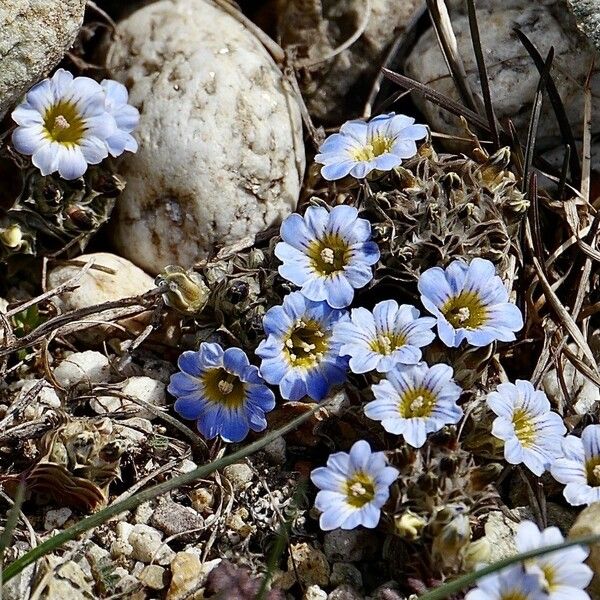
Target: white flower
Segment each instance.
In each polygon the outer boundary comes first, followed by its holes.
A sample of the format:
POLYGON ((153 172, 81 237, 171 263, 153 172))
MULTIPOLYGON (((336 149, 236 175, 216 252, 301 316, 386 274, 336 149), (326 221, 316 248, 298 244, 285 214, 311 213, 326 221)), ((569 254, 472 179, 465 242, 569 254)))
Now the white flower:
POLYGON ((367 417, 381 422, 384 429, 390 433, 403 436, 407 443, 415 447, 421 447, 425 442, 428 433, 439 431, 446 425, 458 423, 464 413, 456 403, 463 391, 453 380, 453 370, 449 365, 439 364, 429 367, 424 361, 416 365, 399 365, 387 373, 385 379, 371 388, 376 399, 365 405, 364 412, 367 417))
POLYGON ((466 594, 465 600, 548 600, 548 596, 542 591, 539 585, 538 578, 534 575, 526 573, 521 565, 517 565, 509 567, 491 575, 482 578, 478 583, 477 587, 466 594))
POLYGON ((551 468, 551 474, 558 481, 566 485, 563 491, 564 496, 570 504, 576 506, 600 501, 600 425, 589 425, 582 432, 581 439, 571 435, 562 440, 562 456, 555 460, 551 468))
POLYGON ((102 85, 87 77, 75 77, 63 69, 58 69, 53 76, 40 82, 31 88, 23 101, 11 114, 18 126, 12 136, 13 147, 19 152, 32 157, 32 162, 45 176, 57 171, 62 178, 72 180, 82 176, 86 171, 89 164, 94 165, 99 163, 111 153, 114 157, 126 150, 136 151, 138 145, 129 134, 137 124, 139 116, 136 109, 127 105, 127 92, 121 84, 107 80, 102 85))
MULTIPOLYGON (((589 595, 583 591, 589 584, 593 576, 593 572, 584 562, 589 554, 588 550, 581 546, 574 546, 526 560, 524 567, 527 572, 537 577, 542 591, 548 594, 549 600, 589 600, 589 595)), ((560 531, 557 527, 549 527, 541 531, 532 521, 523 521, 518 527, 515 539, 518 552, 522 553, 539 548, 564 543, 564 538, 560 531)))
POLYGON ((375 305, 373 312, 361 307, 352 309, 350 321, 337 323, 334 329, 334 338, 341 344, 340 355, 350 357, 349 366, 353 373, 364 373, 374 370, 381 372, 389 372, 397 363, 416 364, 421 360, 422 354, 420 348, 432 342, 435 336, 431 330, 436 321, 431 317, 420 317, 420 313, 415 307, 408 305, 399 306, 395 300, 385 300, 375 305))
POLYGON ((505 383, 499 385, 496 392, 490 393, 487 398, 487 404, 498 417, 493 421, 492 434, 505 442, 504 449, 505 459, 511 464, 524 463, 535 475, 540 476, 560 454, 560 445, 566 429, 560 415, 551 411, 549 402, 544 392, 535 390, 530 381, 516 380, 515 384, 505 383))
POLYGON ((137 142, 130 133, 139 125, 139 113, 136 108, 128 104, 128 92, 126 87, 117 81, 105 79, 100 83, 106 94, 105 103, 107 112, 112 115, 116 122, 117 130, 106 141, 108 148, 110 154, 114 157, 121 155, 124 151, 136 152, 138 148, 137 142))
POLYGON ((341 452, 330 455, 327 461, 327 466, 318 468, 311 472, 311 480, 320 489, 315 500, 315 507, 322 512, 320 519, 321 530, 344 529, 352 529, 360 525, 369 528, 375 528, 379 522, 381 509, 389 497, 389 489, 400 473, 395 468, 387 466, 387 461, 383 452, 372 452, 368 443, 361 439, 353 445, 349 453, 341 452))

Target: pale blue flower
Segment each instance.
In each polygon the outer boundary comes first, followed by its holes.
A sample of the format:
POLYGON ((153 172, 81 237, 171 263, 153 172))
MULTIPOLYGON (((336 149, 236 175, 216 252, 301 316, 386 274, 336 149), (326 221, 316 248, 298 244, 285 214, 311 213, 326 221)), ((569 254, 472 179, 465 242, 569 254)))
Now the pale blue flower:
POLYGON ((431 343, 436 336, 431 330, 437 321, 431 317, 419 318, 420 314, 415 307, 408 305, 399 306, 395 300, 386 300, 375 305, 373 313, 362 307, 351 310, 351 321, 338 323, 334 329, 334 339, 341 344, 340 355, 350 357, 349 366, 353 373, 365 373, 370 371, 387 372, 399 363, 408 364, 416 364, 421 360, 422 354, 420 348, 431 343))
POLYGON ((276 245, 275 254, 283 263, 278 269, 282 277, 300 287, 303 295, 312 301, 327 301, 332 308, 344 308, 352 302, 355 289, 364 287, 373 278, 372 267, 378 260, 380 255, 376 242, 371 241, 371 226, 367 220, 358 218, 358 209, 340 204, 329 211, 323 207, 309 206, 303 218, 298 214, 292 214, 284 220, 281 226, 281 236, 283 241, 276 245))
POLYGON ((548 600, 548 596, 541 590, 537 576, 525 572, 522 565, 516 565, 505 568, 498 572, 484 577, 480 579, 476 588, 468 592, 465 596, 465 600, 548 600))
POLYGON ((583 431, 580 438, 570 435, 563 439, 560 457, 554 461, 550 469, 553 477, 558 481, 566 485, 563 491, 564 496, 571 505, 576 506, 600 502, 600 425, 588 425, 583 431))
MULTIPOLYGON (((539 556, 525 561, 524 566, 526 572, 537 577, 541 590, 548 595, 548 600, 590 600, 589 596, 584 590, 589 584, 593 576, 593 571, 583 562, 588 558, 589 550, 581 546, 575 546, 539 556)), ((565 539, 557 527, 549 527, 540 532, 536 524, 530 521, 524 521, 518 525, 515 537, 517 551, 521 553, 549 546, 563 543, 565 539)))
POLYGON ((492 435, 504 441, 504 457, 509 464, 525 464, 535 475, 539 476, 552 465, 561 452, 560 447, 566 431, 562 418, 556 413, 551 411, 550 404, 544 392, 535 389, 529 381, 516 380, 515 384, 507 383, 498 384, 497 391, 490 393, 487 398, 487 404, 498 417, 493 422, 492 435))
POLYGON ((59 68, 51 79, 46 79, 37 84, 27 93, 24 101, 12 112, 12 118, 18 125, 12 136, 13 145, 18 152, 32 156, 32 162, 45 175, 58 171, 62 178, 72 180, 84 174, 89 164, 99 164, 108 154, 107 139, 116 132, 116 121, 107 111, 105 105, 105 92, 99 83, 87 77, 74 78, 72 74, 59 68))
POLYGON ((174 409, 183 418, 197 421, 197 428, 204 437, 211 439, 219 435, 225 442, 238 442, 244 439, 250 431, 262 431, 268 426, 264 414, 275 407, 275 398, 273 393, 265 384, 259 373, 258 368, 250 364, 245 353, 240 348, 230 348, 224 351, 218 343, 202 343, 198 351, 186 351, 179 356, 178 364, 180 371, 172 376, 167 390, 176 398, 174 409))
POLYGON ((418 282, 418 288, 421 294, 421 300, 426 309, 438 319, 438 334, 443 343, 450 347, 458 347, 464 339, 473 346, 485 346, 495 341, 515 341, 514 333, 523 327, 523 319, 520 310, 513 304, 509 302, 508 293, 501 279, 496 273, 493 263, 485 259, 475 258, 468 264, 461 260, 454 261, 445 270, 438 267, 431 268, 422 273, 418 282))
POLYGON ((322 530, 329 531, 337 528, 352 529, 360 525, 370 529, 376 527, 380 519, 381 509, 389 497, 389 488, 399 475, 399 471, 388 465, 384 452, 372 452, 367 441, 361 440, 354 443, 349 453, 339 452, 329 456, 326 467, 320 467, 312 471, 310 477, 315 486, 320 489, 315 499, 315 507, 322 512, 319 523, 322 530))
POLYGON ((117 81, 106 79, 100 83, 106 94, 105 102, 106 110, 114 117, 116 124, 116 132, 110 136, 106 140, 109 152, 111 156, 116 157, 127 151, 135 153, 138 148, 137 142, 130 133, 135 130, 139 123, 140 116, 138 110, 134 107, 128 104, 128 92, 126 87, 117 81))
POLYGON ((315 162, 325 165, 321 169, 322 178, 330 181, 340 179, 349 174, 356 178, 365 178, 372 170, 388 171, 400 165, 403 159, 409 159, 417 153, 416 141, 425 138, 428 133, 427 127, 423 125, 415 125, 415 119, 407 116, 390 113, 377 116, 368 122, 357 120, 347 122, 341 127, 339 132, 328 137, 320 148, 319 153, 315 157, 315 162))
POLYGON ((367 417, 381 422, 385 430, 390 433, 403 436, 406 442, 414 447, 421 447, 425 442, 428 434, 438 431, 447 425, 457 423, 463 415, 462 409, 456 404, 462 392, 461 388, 453 381, 453 368, 444 364, 437 364, 430 367, 424 362, 414 365, 398 365, 386 374, 386 378, 371 387, 376 400, 365 404, 364 412, 367 417))
POLYGON ((332 331, 335 324, 348 318, 345 312, 333 309, 326 302, 314 302, 307 299, 299 292, 293 292, 285 297, 282 305, 276 306, 268 310, 264 317, 263 324, 267 338, 259 344, 256 353, 262 360, 259 370, 266 381, 279 386, 282 397, 289 400, 299 400, 307 396, 317 401, 322 400, 327 394, 331 386, 342 383, 346 380, 347 360, 339 356, 339 344, 333 340, 332 331))

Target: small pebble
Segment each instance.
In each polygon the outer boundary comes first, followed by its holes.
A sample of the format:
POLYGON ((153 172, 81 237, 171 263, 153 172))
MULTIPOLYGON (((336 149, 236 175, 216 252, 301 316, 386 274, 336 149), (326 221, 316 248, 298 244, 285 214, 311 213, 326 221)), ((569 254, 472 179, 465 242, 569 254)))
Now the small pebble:
POLYGON ((89 383, 97 383, 108 382, 110 379, 110 368, 108 358, 99 352, 89 350, 89 351, 73 353, 63 360, 53 371, 54 376, 58 384, 64 388, 68 388, 82 382, 89 383))
POLYGON ((330 582, 333 586, 346 584, 354 588, 358 589, 362 588, 362 576, 358 568, 351 563, 344 562, 333 563, 330 582))
POLYGON ((166 586, 166 579, 165 575, 166 571, 163 567, 156 565, 148 565, 143 570, 139 577, 140 580, 148 587, 155 590, 163 590, 166 586))
POLYGON ((235 492, 242 490, 253 480, 253 471, 246 463, 237 463, 228 466, 223 469, 223 475, 229 480, 235 492))
POLYGON ((327 593, 323 590, 317 585, 310 585, 306 590, 303 596, 303 600, 327 600, 327 593))
POLYGON ((72 511, 68 508, 64 507, 59 509, 52 510, 48 510, 46 513, 44 523, 44 528, 48 531, 59 528, 67 521, 72 514, 72 511))

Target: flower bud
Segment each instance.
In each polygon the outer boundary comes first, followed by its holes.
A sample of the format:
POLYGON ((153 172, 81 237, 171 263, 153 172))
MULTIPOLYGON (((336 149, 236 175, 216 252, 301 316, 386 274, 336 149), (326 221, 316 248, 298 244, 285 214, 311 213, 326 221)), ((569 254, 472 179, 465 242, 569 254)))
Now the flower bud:
POLYGON ((23 233, 21 228, 18 224, 14 224, 0 230, 0 240, 3 245, 11 249, 18 249, 21 245, 23 241, 23 233))
POLYGON ((165 290, 162 297, 166 305, 185 315, 197 315, 202 311, 208 302, 210 291, 200 274, 197 273, 192 270, 186 270, 177 266, 167 266, 162 273, 157 276, 156 280, 156 284, 165 290))
POLYGON ((412 541, 417 540, 421 535, 421 533, 427 522, 424 518, 416 514, 409 510, 408 510, 401 515, 396 515, 394 518, 395 532, 401 537, 407 540, 412 541))

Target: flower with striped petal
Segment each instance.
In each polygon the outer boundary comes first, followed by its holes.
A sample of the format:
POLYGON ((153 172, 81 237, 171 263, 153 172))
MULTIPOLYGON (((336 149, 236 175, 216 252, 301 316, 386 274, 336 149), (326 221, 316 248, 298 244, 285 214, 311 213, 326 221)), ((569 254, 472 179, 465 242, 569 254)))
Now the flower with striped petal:
POLYGON ((446 425, 458 423, 463 414, 462 409, 456 404, 463 390, 453 381, 453 368, 444 364, 437 364, 431 367, 424 362, 414 365, 398 365, 386 374, 386 378, 371 387, 376 400, 365 404, 364 412, 367 417, 381 422, 385 430, 390 433, 403 436, 406 442, 417 449, 424 444, 429 433, 437 432, 446 425))
POLYGON ((262 358, 260 372, 266 381, 279 386, 282 397, 289 400, 299 400, 306 396, 318 401, 324 399, 331 386, 342 383, 346 380, 347 368, 347 360, 339 356, 339 344, 334 341, 332 334, 335 324, 349 318, 343 311, 332 309, 326 302, 313 302, 307 299, 299 292, 293 292, 285 297, 282 305, 271 307, 264 316, 263 324, 267 337, 259 345, 255 353, 262 358))
POLYGON ((319 153, 315 157, 315 162, 322 164, 321 173, 324 179, 331 181, 340 179, 348 175, 358 178, 363 178, 373 171, 388 171, 400 165, 403 160, 413 157, 417 152, 416 141, 425 138, 428 133, 427 127, 423 125, 415 125, 415 119, 404 115, 390 113, 377 116, 368 122, 357 120, 347 122, 341 127, 339 132, 328 137, 319 149, 319 153))
POLYGON ((322 530, 327 531, 338 528, 351 529, 361 525, 367 528, 375 528, 380 520, 381 509, 389 497, 389 488, 399 475, 399 471, 388 465, 384 452, 372 452, 368 442, 361 440, 354 443, 349 453, 341 452, 330 455, 327 461, 327 466, 314 469, 310 476, 313 483, 320 489, 315 500, 315 507, 322 512, 319 523, 322 530))
POLYGON ((508 301, 508 293, 501 279, 496 273, 493 263, 485 259, 475 258, 468 264, 461 260, 454 261, 445 270, 438 267, 431 268, 422 273, 418 282, 418 288, 421 294, 421 300, 426 309, 437 318, 439 336, 443 343, 450 347, 459 347, 463 340, 474 346, 485 346, 495 341, 515 341, 515 332, 523 328, 523 317, 518 307, 508 301))
POLYGON ((278 269, 282 277, 300 287, 302 294, 312 301, 326 301, 332 308, 345 308, 352 302, 355 289, 362 288, 372 279, 373 275, 371 267, 378 261, 380 254, 377 244, 371 240, 371 226, 367 220, 358 218, 358 209, 340 204, 329 211, 322 207, 312 206, 308 207, 303 218, 295 213, 287 217, 281 225, 281 233, 282 241, 276 245, 275 254, 283 263, 278 269))
MULTIPOLYGON (((524 564, 525 571, 537 577, 541 590, 548 595, 548 600, 590 600, 589 596, 584 590, 589 584, 593 576, 593 572, 585 563, 590 551, 582 546, 574 546, 527 560, 524 564)), ((540 532, 536 524, 530 521, 524 521, 518 526, 515 538, 517 549, 519 553, 527 552, 539 548, 563 543, 565 539, 557 527, 549 527, 540 532)))
POLYGON ((554 461, 560 454, 560 446, 566 431, 562 418, 556 413, 551 411, 550 404, 544 392, 535 390, 529 381, 518 380, 514 383, 503 383, 497 386, 497 391, 488 394, 487 405, 497 416, 492 425, 492 435, 504 441, 504 454, 506 461, 512 464, 525 464, 535 475, 540 476, 554 461))
POLYGON ((351 321, 343 321, 334 327, 334 339, 341 344, 340 355, 349 357, 350 370, 355 373, 364 373, 374 370, 384 373, 389 371, 398 364, 416 364, 421 360, 422 354, 420 348, 432 342, 435 336, 431 330, 436 321, 430 317, 420 317, 420 313, 415 307, 408 305, 399 306, 395 300, 386 300, 377 304, 371 312, 361 307, 351 310, 351 321))
POLYGON ((15 149, 23 154, 32 156, 32 163, 41 170, 42 175, 48 175, 57 171, 62 178, 72 180, 84 174, 89 164, 98 164, 109 155, 107 140, 117 132, 117 125, 114 117, 107 111, 105 90, 99 83, 87 77, 75 77, 63 69, 58 69, 53 76, 38 83, 26 94, 25 100, 11 114, 18 126, 13 133, 12 140, 15 149))
POLYGON ((468 592, 465 596, 465 600, 548 600, 548 597, 542 590, 537 576, 525 572, 522 565, 516 565, 505 568, 498 572, 484 577, 480 579, 476 588, 468 592))
POLYGON ((600 425, 589 425, 582 430, 581 439, 571 434, 562 440, 561 456, 553 462, 550 470, 554 479, 566 485, 563 491, 564 498, 572 505, 576 506, 600 502, 600 425))
POLYGON ((275 407, 275 397, 259 374, 258 368, 250 364, 245 353, 240 348, 231 348, 224 350, 219 344, 203 342, 198 351, 186 351, 179 357, 178 364, 180 371, 171 376, 168 392, 177 398, 174 407, 176 412, 185 419, 197 421, 197 428, 204 437, 211 439, 219 435, 225 442, 239 442, 247 436, 250 430, 258 432, 263 430, 268 426, 264 415, 275 407))

